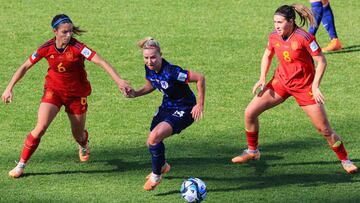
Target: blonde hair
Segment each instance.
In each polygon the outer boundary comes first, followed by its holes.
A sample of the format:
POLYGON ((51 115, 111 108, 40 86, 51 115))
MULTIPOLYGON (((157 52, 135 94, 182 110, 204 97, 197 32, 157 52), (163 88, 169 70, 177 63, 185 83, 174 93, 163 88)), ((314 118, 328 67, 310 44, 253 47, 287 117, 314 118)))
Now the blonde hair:
POLYGON ((161 51, 160 43, 158 41, 151 37, 145 37, 145 38, 137 42, 138 47, 142 49, 155 49, 159 51, 160 53, 161 51))
POLYGON ((287 21, 290 21, 291 19, 295 21, 295 17, 296 18, 295 12, 299 15, 300 19, 300 23, 299 27, 303 27, 305 25, 309 22, 310 24, 310 26, 315 27, 316 25, 315 19, 313 14, 312 11, 303 5, 301 4, 295 3, 291 5, 284 5, 280 7, 276 10, 274 15, 280 15, 286 18, 287 21))

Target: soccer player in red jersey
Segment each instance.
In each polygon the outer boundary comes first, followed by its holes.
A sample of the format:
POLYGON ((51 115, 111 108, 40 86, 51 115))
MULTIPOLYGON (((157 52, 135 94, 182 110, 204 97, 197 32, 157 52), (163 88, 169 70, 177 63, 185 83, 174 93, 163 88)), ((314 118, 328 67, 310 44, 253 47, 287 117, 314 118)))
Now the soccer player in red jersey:
POLYGON ((244 163, 252 159, 256 160, 260 158, 260 154, 258 146, 259 123, 258 118, 261 113, 284 102, 288 97, 293 96, 299 105, 309 117, 317 129, 325 138, 330 146, 341 161, 343 168, 349 173, 355 173, 358 169, 349 159, 343 144, 339 136, 330 126, 324 107, 324 97, 319 89, 321 80, 327 64, 326 60, 314 36, 308 33, 301 28, 308 20, 313 27, 314 21, 311 11, 305 7, 299 4, 279 6, 274 15, 274 19, 275 31, 270 34, 268 44, 264 54, 262 58, 260 80, 253 86, 253 94, 260 87, 261 91, 256 95, 247 107, 245 111, 245 125, 248 144, 248 148, 241 155, 237 156, 232 159, 232 163, 244 163), (271 81, 266 86, 266 77, 274 54, 278 58, 279 64, 271 81), (300 17, 300 28, 295 22, 296 12, 300 17), (313 60, 317 63, 316 70, 313 60))
POLYGON ((16 178, 20 177, 24 171, 25 165, 37 148, 41 139, 48 127, 59 111, 64 105, 70 121, 73 136, 79 145, 79 153, 80 161, 84 162, 88 160, 90 152, 88 142, 89 133, 85 130, 85 126, 87 107, 87 98, 91 92, 91 87, 86 74, 84 63, 85 59, 89 60, 102 67, 112 78, 116 83, 119 89, 126 95, 126 91, 131 89, 128 83, 120 77, 114 68, 94 51, 73 37, 73 34, 81 34, 85 32, 78 27, 74 26, 70 18, 67 15, 61 14, 54 17, 51 24, 55 37, 51 39, 36 50, 17 70, 2 95, 3 102, 7 103, 11 102, 13 96, 12 91, 15 85, 26 73, 30 68, 44 57, 48 62, 49 66, 47 74, 45 78, 44 93, 38 111, 38 120, 36 126, 28 135, 25 141, 20 160, 16 167, 9 172, 9 176, 16 178))

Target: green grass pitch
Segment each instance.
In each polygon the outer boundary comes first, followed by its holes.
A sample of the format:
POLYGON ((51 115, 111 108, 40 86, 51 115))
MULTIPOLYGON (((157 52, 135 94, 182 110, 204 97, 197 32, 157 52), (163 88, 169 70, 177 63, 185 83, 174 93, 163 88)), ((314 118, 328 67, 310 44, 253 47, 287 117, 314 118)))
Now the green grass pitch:
MULTIPOLYGON (((278 6, 293 2, 281 0, 268 1, 238 0, 132 0, 86 1, 22 0, 14 1, 0 0, 0 89, 2 93, 16 69, 39 46, 53 36, 49 25, 53 16, 60 13, 67 13, 76 24, 89 32, 77 38, 95 50, 114 66, 121 75, 137 88, 144 84, 144 72, 141 52, 136 46, 136 42, 146 36, 154 36, 162 45, 164 58, 187 69, 203 73, 206 77, 205 117, 181 133, 166 140, 166 155, 172 169, 155 191, 147 192, 142 189, 146 176, 151 170, 150 156, 145 143, 151 118, 162 98, 159 92, 132 100, 124 98, 116 89, 115 84, 103 70, 90 62, 86 62, 86 67, 93 91, 90 97, 87 124, 91 141, 91 160, 86 164, 79 163, 76 142, 72 139, 68 117, 62 109, 44 136, 38 149, 29 163, 24 178, 10 179, 7 174, 15 165, 14 160, 18 160, 25 137, 36 124, 37 110, 42 93, 47 64, 45 59, 31 69, 15 87, 13 101, 10 105, 0 104, 0 202, 182 202, 179 191, 181 182, 191 176, 200 178, 207 183, 208 193, 205 202, 360 202, 360 178, 358 174, 346 175, 335 155, 293 99, 263 114, 260 119, 261 125, 260 145, 262 156, 260 161, 241 165, 232 165, 229 160, 247 146, 243 124, 245 107, 252 98, 251 89, 259 76, 261 57, 267 42, 267 37, 273 28, 273 13, 278 6)), ((326 110, 332 126, 342 137, 350 157, 360 165, 360 142, 359 125, 360 115, 358 85, 360 76, 359 65, 360 57, 359 22, 360 0, 341 1, 333 0, 332 5, 338 34, 345 48, 342 52, 327 55, 328 67, 320 87, 326 98, 326 110)), ((330 39, 322 26, 317 33, 318 42, 324 47, 330 39)), ((275 58, 269 74, 270 78, 276 65, 275 58)), ((310 6, 307 0, 300 0, 305 5, 310 6)))

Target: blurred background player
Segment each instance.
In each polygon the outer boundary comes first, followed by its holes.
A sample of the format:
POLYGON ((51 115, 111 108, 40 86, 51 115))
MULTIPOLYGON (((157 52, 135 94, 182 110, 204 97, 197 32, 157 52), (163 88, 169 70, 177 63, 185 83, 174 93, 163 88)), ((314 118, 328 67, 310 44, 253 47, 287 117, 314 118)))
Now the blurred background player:
POLYGON ((9 176, 15 178, 19 177, 23 174, 26 163, 37 148, 44 133, 63 105, 64 105, 70 121, 73 136, 79 145, 79 152, 80 162, 88 161, 90 152, 88 142, 88 133, 85 129, 85 125, 87 108, 87 97, 91 92, 91 87, 86 74, 84 63, 85 59, 89 60, 102 67, 112 78, 122 92, 126 92, 130 87, 126 81, 122 80, 113 67, 98 55, 96 52, 74 38, 73 34, 81 35, 84 31, 78 27, 74 26, 70 18, 66 14, 55 15, 51 23, 52 29, 55 36, 36 50, 17 70, 2 95, 3 102, 7 103, 11 102, 13 96, 12 91, 15 85, 26 73, 30 68, 44 57, 48 62, 49 66, 47 74, 45 78, 44 93, 38 111, 38 120, 36 126, 28 135, 25 141, 20 160, 16 167, 9 172, 9 176))
POLYGON ((330 42, 326 47, 322 48, 322 52, 327 52, 341 50, 342 48, 341 42, 338 38, 335 26, 335 22, 334 17, 330 4, 329 0, 310 0, 312 10, 316 22, 315 26, 310 26, 309 31, 309 33, 315 36, 321 22, 322 22, 324 27, 328 33, 329 36, 331 41, 330 42))
POLYGON ((145 66, 145 72, 146 82, 144 86, 137 90, 132 90, 130 97, 137 97, 151 93, 155 88, 163 93, 163 100, 161 105, 153 118, 150 128, 150 132, 148 136, 147 143, 152 159, 152 172, 147 176, 147 180, 143 188, 146 190, 153 190, 161 181, 162 175, 170 170, 170 166, 165 159, 165 147, 163 141, 166 138, 174 134, 177 134, 189 126, 195 121, 201 118, 204 110, 205 80, 204 76, 193 71, 185 70, 175 65, 173 65, 163 59, 159 42, 150 37, 148 37, 138 42, 138 46, 142 49, 145 66), (198 93, 198 102, 196 102, 196 98, 189 86, 187 82, 196 82, 198 93))
POLYGON ((325 138, 330 146, 341 161, 343 168, 349 173, 353 173, 357 171, 357 167, 350 161, 341 139, 330 126, 324 107, 324 98, 319 88, 322 77, 326 68, 327 63, 314 36, 309 34, 301 28, 308 20, 313 26, 314 20, 310 10, 299 4, 279 6, 274 15, 274 23, 275 29, 269 36, 268 45, 262 58, 260 80, 253 86, 253 93, 255 94, 257 88, 261 87, 261 91, 253 99, 247 107, 245 111, 245 125, 248 144, 248 148, 240 155, 232 159, 232 163, 244 163, 252 159, 256 160, 260 158, 260 152, 258 147, 259 122, 258 118, 261 113, 280 104, 285 101, 288 97, 293 96, 299 105, 311 120, 314 125, 325 138), (276 54, 279 64, 271 81, 266 86, 266 77, 274 54, 276 54), (300 15, 300 27, 295 23, 296 13, 300 15), (313 60, 317 62, 316 70, 313 60))

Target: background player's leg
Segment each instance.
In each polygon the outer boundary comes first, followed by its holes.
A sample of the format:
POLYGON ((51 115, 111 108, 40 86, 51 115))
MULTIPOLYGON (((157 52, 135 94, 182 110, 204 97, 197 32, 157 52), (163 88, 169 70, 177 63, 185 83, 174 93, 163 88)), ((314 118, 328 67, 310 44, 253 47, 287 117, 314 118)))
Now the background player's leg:
POLYGON ((321 50, 324 52, 334 51, 342 49, 342 46, 337 34, 335 26, 335 22, 333 13, 329 2, 327 1, 329 0, 323 0, 323 13, 322 22, 329 35, 331 41, 330 42, 326 47, 321 50))
POLYGON ((321 0, 310 0, 311 5, 311 9, 314 15, 314 16, 316 23, 315 27, 311 27, 310 25, 309 32, 309 33, 315 36, 316 33, 320 25, 321 21, 323 17, 323 5, 321 0))

